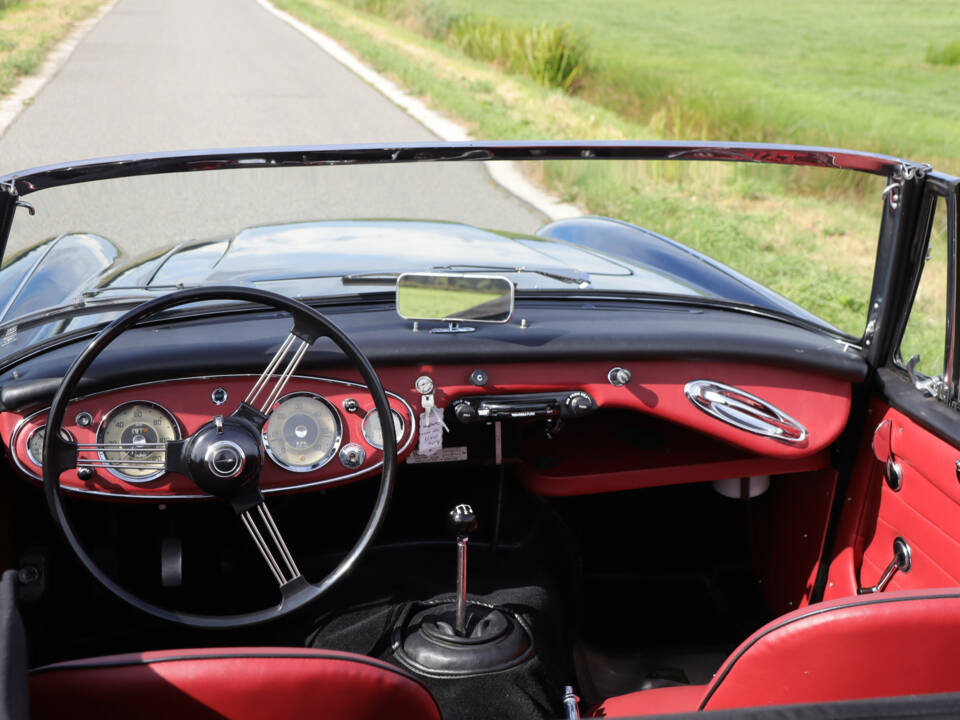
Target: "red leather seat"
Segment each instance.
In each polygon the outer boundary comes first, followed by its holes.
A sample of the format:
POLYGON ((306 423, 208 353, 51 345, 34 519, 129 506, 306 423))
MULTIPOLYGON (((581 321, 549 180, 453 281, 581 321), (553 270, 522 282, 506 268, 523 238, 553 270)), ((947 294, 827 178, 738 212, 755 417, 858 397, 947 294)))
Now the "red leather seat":
POLYGON ((393 665, 369 657, 332 651, 280 647, 274 648, 230 648, 164 651, 101 657, 55 664, 35 669, 30 676, 30 701, 32 718, 70 718, 74 720, 134 717, 141 719, 211 720, 215 718, 284 720, 316 717, 331 720, 395 719, 441 720, 439 709, 429 692, 411 676, 393 665))
POLYGON ((800 703, 807 703, 960 691, 960 673, 953 658, 960 643, 960 589, 891 592, 819 603, 784 615, 754 633, 732 653, 708 685, 653 689, 610 698, 594 709, 598 717, 618 717, 800 703))

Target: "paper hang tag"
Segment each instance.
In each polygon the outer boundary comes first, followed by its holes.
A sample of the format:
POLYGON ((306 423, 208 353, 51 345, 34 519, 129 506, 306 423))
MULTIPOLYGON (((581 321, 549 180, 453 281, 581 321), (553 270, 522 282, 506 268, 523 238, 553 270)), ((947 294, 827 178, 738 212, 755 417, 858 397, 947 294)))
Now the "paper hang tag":
POLYGON ((443 433, 446 428, 441 410, 434 407, 420 414, 420 423, 418 453, 422 455, 430 455, 443 448, 443 433))

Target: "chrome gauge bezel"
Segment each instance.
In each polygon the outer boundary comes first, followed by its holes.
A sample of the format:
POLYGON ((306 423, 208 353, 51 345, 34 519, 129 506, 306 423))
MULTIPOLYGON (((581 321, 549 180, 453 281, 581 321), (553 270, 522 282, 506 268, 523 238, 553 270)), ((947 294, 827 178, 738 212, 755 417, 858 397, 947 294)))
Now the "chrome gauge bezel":
MULTIPOLYGON (((46 429, 47 425, 44 423, 32 429, 25 439, 24 449, 26 456, 34 465, 42 470, 42 458, 39 459, 33 456, 30 450, 30 442, 37 433, 46 429)), ((61 427, 60 432, 67 437, 63 438, 69 442, 76 442, 73 436, 66 428, 61 427)))
MULTIPOLYGON (((103 415, 96 431, 96 440, 98 444, 102 443, 102 434, 113 416, 118 412, 132 405, 143 405, 152 407, 168 418, 173 426, 175 433, 175 440, 182 439, 180 424, 173 413, 158 403, 146 400, 132 400, 117 405, 103 415)), ((98 457, 104 464, 103 468, 116 478, 132 484, 144 484, 160 478, 167 472, 164 468, 149 475, 132 477, 115 468, 110 466, 111 460, 107 459, 103 451, 98 451, 98 457)), ((78 460, 78 466, 82 465, 82 460, 78 460)))
POLYGON ((262 430, 261 435, 264 448, 271 461, 279 467, 290 472, 301 473, 313 472, 326 465, 336 456, 343 439, 343 420, 338 409, 322 395, 307 391, 297 391, 283 396, 277 400, 272 409, 262 430), (334 441, 331 448, 325 456, 315 463, 307 466, 297 466, 287 463, 276 456, 271 448, 267 433, 267 426, 277 407, 286 401, 298 397, 306 397, 317 399, 329 409, 333 416, 336 427, 334 441))
MULTIPOLYGON (((368 435, 367 428, 367 424, 368 420, 374 413, 378 413, 375 407, 365 415, 362 422, 361 427, 362 434, 366 442, 371 446, 379 450, 383 450, 383 444, 378 444, 371 439, 368 435)), ((396 436, 397 446, 399 447, 406 431, 405 423, 404 419, 398 411, 391 407, 390 409, 393 416, 399 420, 399 431, 396 436)))

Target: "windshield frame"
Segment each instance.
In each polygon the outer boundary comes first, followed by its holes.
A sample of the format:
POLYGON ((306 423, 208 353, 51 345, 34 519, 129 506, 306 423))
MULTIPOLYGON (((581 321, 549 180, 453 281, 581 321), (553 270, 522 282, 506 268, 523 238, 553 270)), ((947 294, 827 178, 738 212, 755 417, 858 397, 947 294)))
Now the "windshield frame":
MULTIPOLYGON (((366 144, 215 149, 156 153, 100 158, 43 166, 0 176, 0 261, 4 255, 17 207, 33 212, 30 204, 20 198, 49 188, 128 177, 234 169, 244 169, 433 162, 465 162, 570 160, 708 161, 803 166, 852 171, 888 177, 889 188, 921 183, 931 166, 893 156, 827 147, 757 143, 662 141, 549 141, 495 142, 471 142, 366 144)), ((882 297, 877 268, 899 233, 910 223, 900 210, 885 203, 870 307, 874 307, 876 298, 882 297), (908 222, 886 223, 888 213, 908 222)), ((872 318, 867 318, 865 331, 858 343, 869 345, 872 318)))

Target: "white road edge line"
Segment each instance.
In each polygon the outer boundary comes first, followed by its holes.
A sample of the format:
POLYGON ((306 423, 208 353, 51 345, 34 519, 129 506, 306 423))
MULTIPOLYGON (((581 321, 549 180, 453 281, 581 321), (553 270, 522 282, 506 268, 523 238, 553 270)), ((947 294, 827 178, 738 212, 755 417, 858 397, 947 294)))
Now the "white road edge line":
MULTIPOLYGON (((300 32, 317 45, 335 60, 354 73, 444 141, 468 141, 472 139, 463 127, 430 108, 424 103, 378 73, 332 38, 276 7, 268 0, 255 0, 263 8, 300 32)), ((562 202, 526 179, 513 162, 484 162, 491 177, 508 191, 535 208, 552 220, 583 216, 583 211, 571 204, 562 202)))
POLYGON ((108 0, 94 15, 79 23, 51 52, 37 73, 23 77, 7 97, 0 101, 0 135, 1 137, 26 106, 56 74, 85 36, 116 4, 120 0, 108 0))

